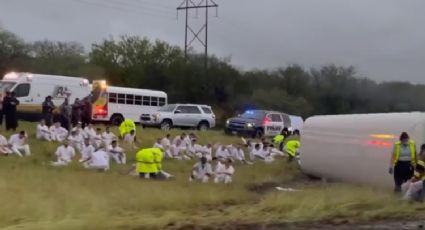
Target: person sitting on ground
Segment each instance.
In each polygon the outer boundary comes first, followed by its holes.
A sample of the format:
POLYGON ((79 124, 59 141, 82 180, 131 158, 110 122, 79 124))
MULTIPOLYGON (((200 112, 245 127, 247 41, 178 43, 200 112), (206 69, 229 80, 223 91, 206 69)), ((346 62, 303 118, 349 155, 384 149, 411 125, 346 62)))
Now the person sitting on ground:
POLYGON ((126 155, 124 151, 121 147, 118 146, 118 144, 117 140, 113 140, 107 149, 111 158, 118 164, 126 164, 126 155))
POLYGON ((203 146, 202 154, 205 158, 206 156, 207 161, 211 161, 212 159, 212 144, 209 143, 209 144, 203 146))
POLYGON ((418 160, 414 173, 414 175, 409 181, 405 182, 402 186, 402 191, 404 191, 403 199, 405 200, 414 201, 423 201, 424 193, 423 189, 424 189, 425 171, 425 162, 421 160, 418 160))
POLYGON ((79 135, 79 131, 77 130, 73 131, 71 131, 71 135, 67 138, 69 145, 73 147, 74 149, 79 151, 81 153, 83 146, 84 139, 83 139, 82 135, 79 135))
POLYGON ((216 167, 214 182, 217 183, 223 183, 227 184, 232 183, 232 178, 235 171, 232 165, 232 161, 231 159, 227 159, 222 163, 224 164, 218 164, 217 169, 216 167))
POLYGON ((6 156, 13 153, 7 140, 4 136, 0 134, 0 154, 2 154, 6 156))
POLYGON ((104 149, 100 148, 92 153, 91 154, 89 157, 82 162, 85 168, 89 169, 93 169, 97 170, 101 172, 103 171, 103 172, 108 170, 110 166, 109 165, 109 154, 104 149))
POLYGON ((64 128, 62 127, 60 122, 56 122, 51 128, 50 126, 49 132, 50 130, 51 140, 53 141, 62 142, 66 139, 68 135, 68 131, 64 128))
POLYGON ((200 160, 200 162, 198 162, 192 167, 192 171, 190 176, 189 181, 194 181, 192 180, 199 181, 200 181, 204 183, 208 182, 209 178, 213 175, 212 168, 211 164, 209 163, 208 162, 206 157, 201 157, 200 160))
POLYGON ((193 139, 190 141, 192 141, 190 145, 187 148, 187 152, 190 156, 194 157, 195 156, 199 158, 203 156, 203 151, 204 149, 202 145, 197 144, 197 139, 193 139))
POLYGON ((106 127, 105 132, 102 133, 102 135, 103 141, 105 146, 109 146, 113 140, 117 138, 115 134, 110 131, 110 127, 106 127))
POLYGON ((72 131, 78 131, 79 134, 83 136, 84 135, 84 131, 82 127, 82 123, 80 122, 78 122, 72 129, 72 131))
POLYGON ((27 135, 25 131, 21 131, 20 133, 12 135, 9 139, 9 145, 11 146, 11 150, 16 154, 21 157, 23 157, 23 153, 26 157, 27 156, 31 155, 30 148, 28 144, 27 143, 27 135))
POLYGON ((54 166, 66 166, 70 163, 72 162, 72 158, 75 157, 75 149, 71 146, 69 144, 68 140, 64 140, 62 145, 58 147, 55 153, 57 159, 55 162, 51 162, 51 165, 54 166))
POLYGON ((230 154, 228 150, 225 145, 222 145, 218 147, 215 154, 215 157, 220 160, 221 159, 226 159, 230 157, 230 154))
POLYGON ((135 130, 131 130, 130 133, 125 134, 123 141, 124 143, 129 145, 131 146, 135 149, 139 148, 134 144, 137 143, 136 134, 135 135, 135 130))
POLYGON ((157 148, 164 149, 164 148, 161 143, 161 138, 157 138, 155 144, 154 142, 153 148, 157 148))
POLYGON ((172 135, 168 134, 165 134, 167 135, 163 138, 162 138, 160 143, 163 147, 165 151, 169 149, 171 145, 170 136, 172 135))
POLYGON ((179 141, 182 143, 180 145, 185 147, 187 147, 183 145, 185 145, 184 141, 186 137, 186 134, 184 132, 179 136, 177 136, 173 139, 172 144, 176 144, 178 140, 179 141))
POLYGON ((103 143, 102 132, 101 128, 96 128, 96 130, 95 134, 91 139, 91 143, 96 149, 97 147, 97 149, 101 147, 102 143, 103 143))
POLYGON ((252 162, 247 161, 245 157, 245 153, 241 145, 237 145, 236 147, 232 146, 231 150, 230 148, 231 157, 233 160, 243 162, 241 163, 248 164, 252 164, 252 162))
POLYGON ((84 140, 84 144, 81 151, 81 157, 79 161, 81 162, 85 162, 92 154, 95 150, 94 146, 91 143, 89 138, 85 138, 84 140))
POLYGON ((250 160, 252 161, 256 159, 260 159, 263 160, 265 159, 263 155, 263 151, 260 146, 260 144, 256 143, 254 146, 254 147, 249 154, 250 154, 250 160))
POLYGON ((90 123, 84 128, 83 133, 84 133, 83 136, 85 139, 88 138, 91 140, 91 139, 95 138, 96 134, 96 131, 93 124, 91 123, 90 123))
POLYGON ((43 118, 37 126, 36 133, 36 138, 39 140, 51 141, 51 135, 49 129, 49 128, 46 124, 45 120, 43 118))

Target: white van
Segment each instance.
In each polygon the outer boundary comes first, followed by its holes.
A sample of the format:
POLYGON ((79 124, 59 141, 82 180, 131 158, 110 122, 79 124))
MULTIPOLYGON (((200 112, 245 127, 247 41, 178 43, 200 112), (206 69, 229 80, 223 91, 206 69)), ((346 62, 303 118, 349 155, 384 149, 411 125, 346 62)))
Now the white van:
POLYGON ((121 87, 108 86, 105 81, 94 81, 92 86, 95 99, 94 100, 92 117, 93 121, 104 122, 109 122, 114 125, 118 125, 125 119, 130 119, 138 123, 141 116, 146 114, 151 115, 158 111, 159 108, 167 104, 167 95, 165 92, 146 89, 127 88, 121 87))
POLYGON ((42 107, 40 107, 47 96, 51 96, 53 102, 57 107, 61 105, 67 96, 72 104, 75 98, 83 98, 89 95, 91 90, 87 79, 83 78, 62 76, 38 74, 26 73, 19 73, 13 72, 6 74, 0 82, 0 93, 2 98, 7 90, 15 93, 17 98, 21 102, 17 109, 18 117, 23 119, 34 120, 41 118, 42 107))

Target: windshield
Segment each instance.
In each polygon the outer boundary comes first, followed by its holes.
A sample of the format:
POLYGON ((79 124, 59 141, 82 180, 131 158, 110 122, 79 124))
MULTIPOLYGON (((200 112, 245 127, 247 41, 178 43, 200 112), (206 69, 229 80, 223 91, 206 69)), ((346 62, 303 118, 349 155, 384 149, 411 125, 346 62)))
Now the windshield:
POLYGON ((166 105, 160 108, 158 111, 165 112, 171 112, 175 109, 176 105, 170 104, 168 105, 166 105))
POLYGON ((16 83, 14 82, 10 82, 0 81, 0 94, 4 95, 5 93, 5 92, 9 91, 13 88, 16 83))
POLYGON ((246 111, 241 115, 240 116, 241 118, 252 119, 262 119, 264 117, 265 113, 261 111, 249 110, 247 111, 246 111))

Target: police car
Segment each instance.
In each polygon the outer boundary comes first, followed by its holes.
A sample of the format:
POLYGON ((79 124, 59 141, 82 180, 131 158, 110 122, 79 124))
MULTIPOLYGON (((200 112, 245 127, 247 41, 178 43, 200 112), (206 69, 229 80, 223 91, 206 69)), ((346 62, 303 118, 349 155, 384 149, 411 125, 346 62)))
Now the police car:
POLYGON ((284 127, 288 128, 301 130, 303 125, 303 121, 302 117, 289 115, 285 113, 275 111, 261 110, 247 110, 242 114, 235 117, 231 118, 226 121, 225 129, 225 133, 235 135, 249 136, 255 138, 265 137, 269 137, 277 135, 281 132, 284 127))

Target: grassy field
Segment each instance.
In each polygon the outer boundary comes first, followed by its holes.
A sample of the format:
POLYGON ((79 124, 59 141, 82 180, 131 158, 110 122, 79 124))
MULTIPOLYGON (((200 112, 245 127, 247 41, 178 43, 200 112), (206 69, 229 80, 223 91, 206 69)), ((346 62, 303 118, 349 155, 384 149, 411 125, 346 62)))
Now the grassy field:
MULTIPOLYGON (((30 133, 33 156, 22 158, 14 156, 0 158, 0 229, 52 230, 79 229, 101 230, 114 229, 124 230, 131 229, 230 229, 235 226, 244 226, 268 224, 299 223, 322 221, 329 221, 335 223, 350 221, 357 222, 394 218, 404 218, 423 214, 421 205, 404 203, 400 201, 389 191, 355 185, 327 184, 306 181, 295 165, 289 165, 283 159, 271 164, 258 163, 252 166, 236 165, 236 173, 233 184, 225 185, 189 183, 188 178, 193 161, 166 161, 163 168, 177 177, 175 181, 143 181, 125 174, 129 167, 119 167, 113 164, 110 172, 102 173, 84 170, 76 161, 72 166, 64 168, 52 168, 46 164, 53 159, 53 153, 58 144, 34 141, 35 123, 21 123, 21 127, 30 133), (266 189, 275 184, 293 187, 302 191, 289 193, 266 189)), ((202 133, 197 133, 200 137, 200 143, 237 143, 238 138, 224 136, 218 130, 202 133)), ((138 135, 144 146, 151 146, 156 138, 165 135, 160 130, 152 129, 138 130, 138 135)), ((129 163, 134 159, 135 150, 128 150, 129 163)), ((183 131, 173 130, 171 135, 177 135, 183 131)))

